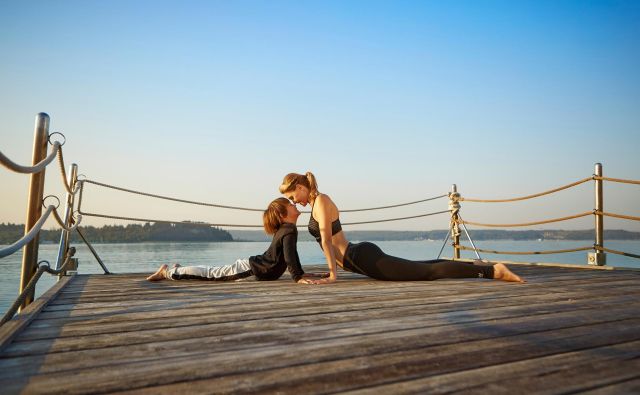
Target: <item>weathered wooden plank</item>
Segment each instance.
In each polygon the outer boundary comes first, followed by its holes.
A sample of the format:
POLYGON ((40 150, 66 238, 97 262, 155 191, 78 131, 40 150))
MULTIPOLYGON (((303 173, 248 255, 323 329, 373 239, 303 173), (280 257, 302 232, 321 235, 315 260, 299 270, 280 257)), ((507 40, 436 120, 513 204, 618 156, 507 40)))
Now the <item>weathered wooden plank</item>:
MULTIPOLYGON (((215 305, 209 309, 205 306, 199 309, 200 303, 194 305, 187 302, 180 302, 173 304, 167 303, 164 313, 160 313, 159 318, 157 313, 150 312, 150 319, 156 318, 161 324, 173 317, 184 319, 217 319, 227 313, 238 315, 249 313, 261 315, 281 311, 289 315, 293 314, 316 313, 319 308, 324 312, 331 311, 350 311, 388 306, 422 305, 427 303, 434 304, 438 302, 452 303, 472 299, 467 295, 456 297, 451 296, 429 297, 422 294, 414 294, 403 299, 372 296, 368 298, 357 298, 353 300, 349 298, 342 298, 326 299, 326 295, 320 294, 323 298, 318 302, 312 300, 307 302, 295 299, 291 301, 275 301, 267 300, 257 304, 248 304, 245 300, 226 302, 221 305, 215 305), (180 310, 175 307, 188 305, 194 308, 180 310), (327 303, 328 299, 331 303, 327 303)), ((107 327, 111 324, 117 325, 123 319, 110 318, 97 318, 90 321, 95 330, 100 330, 101 324, 107 327)), ((82 326, 83 322, 66 324, 62 319, 51 325, 42 324, 43 329, 56 328, 55 323, 62 323, 70 330, 78 326, 82 326)), ((500 300, 505 298, 490 294, 488 298, 475 297, 474 300, 500 300)), ((132 319, 127 323, 137 325, 132 319)), ((135 309, 130 318, 135 318, 135 309)), ((146 325, 152 325, 152 322, 147 322, 146 325)), ((116 328, 121 331, 124 328, 116 328)))
POLYGON ((611 384, 588 390, 581 393, 584 395, 605 395, 632 394, 636 394, 640 393, 640 377, 636 377, 629 380, 622 380, 616 383, 611 384))
MULTIPOLYGON (((61 391, 72 393, 84 392, 88 387, 95 391, 109 391, 171 383, 177 380, 192 380, 237 373, 259 372, 267 368, 276 368, 310 363, 390 352, 407 351, 422 347, 446 344, 459 344, 470 340, 495 339, 543 331, 553 340, 553 334, 550 330, 588 325, 604 321, 593 318, 592 314, 551 314, 544 317, 528 317, 500 322, 485 322, 465 325, 460 327, 422 328, 361 335, 356 333, 328 339, 324 338, 298 343, 290 349, 285 344, 215 353, 203 349, 201 353, 175 358, 161 358, 140 363, 129 363, 114 365, 107 369, 81 368, 74 370, 74 379, 61 382, 57 374, 46 374, 29 377, 28 383, 0 380, 0 384, 4 388, 38 392, 55 385, 61 391)), ((607 311, 599 314, 610 319, 622 316, 629 318, 637 315, 637 311, 622 314, 618 311, 607 311)), ((632 336, 639 336, 640 332, 634 329, 632 336)), ((540 337, 533 337, 534 342, 541 341, 540 337)))
MULTIPOLYGON (((269 303, 274 305, 291 303, 291 300, 304 301, 304 303, 314 303, 325 300, 335 294, 322 289, 321 292, 295 293, 285 294, 286 298, 281 297, 275 300, 270 300, 269 296, 252 296, 242 295, 242 305, 236 308, 250 308, 253 303, 269 303)), ((393 298, 404 297, 407 301, 415 300, 426 294, 435 298, 448 294, 455 301, 458 289, 443 289, 433 290, 429 289, 425 291, 401 294, 384 292, 389 288, 375 292, 369 292, 362 294, 342 293, 334 299, 339 301, 345 297, 357 296, 359 299, 373 301, 372 297, 375 298, 384 295, 384 299, 392 300, 393 298)), ((536 297, 537 293, 550 291, 522 287, 511 292, 507 290, 496 287, 487 289, 474 289, 475 293, 462 293, 466 298, 478 297, 484 293, 499 298, 504 296, 515 297, 525 296, 529 292, 532 297, 536 297)), ((596 296, 605 295, 613 289, 628 289, 630 294, 640 287, 621 286, 614 288, 610 285, 603 284, 596 287, 586 287, 576 286, 566 289, 558 290, 557 294, 565 294, 569 297, 577 291, 587 289, 596 296)), ((167 303, 176 303, 184 301, 193 303, 194 307, 218 306, 218 312, 224 312, 229 302, 221 297, 208 298, 205 302, 197 298, 193 302, 190 298, 182 299, 178 298, 167 303)), ((154 301, 146 301, 144 305, 133 303, 125 308, 117 308, 123 304, 107 307, 103 304, 102 309, 107 309, 106 314, 110 315, 120 311, 124 312, 133 311, 145 311, 145 309, 137 310, 137 306, 155 306, 156 310, 166 310, 161 303, 154 301)), ((32 327, 36 328, 41 325, 48 326, 53 326, 58 322, 66 322, 67 314, 59 311, 48 313, 49 309, 41 314, 46 314, 42 320, 35 321, 32 327), (57 317, 65 320, 50 319, 57 317), (49 322, 43 325, 42 322, 49 322)), ((103 313, 101 308, 96 308, 92 310, 87 310, 85 315, 77 311, 76 313, 80 320, 103 313)), ((193 315, 188 309, 175 314, 193 315)), ((116 314, 111 320, 118 320, 119 318, 116 314)))
POLYGON ((517 389, 524 389, 528 392, 537 393, 571 393, 628 380, 633 380, 639 378, 640 358, 640 341, 630 342, 564 353, 505 364, 496 365, 415 380, 396 382, 392 384, 350 392, 352 394, 374 394, 390 391, 397 394, 440 393, 462 392, 472 394, 500 393, 511 394, 517 389))
MULTIPOLYGON (((324 307, 328 302, 354 304, 350 301, 353 294, 343 294, 341 298, 335 297, 333 293, 317 293, 303 299, 303 295, 295 295, 285 298, 272 299, 268 297, 262 298, 244 298, 240 300, 232 300, 216 298, 169 301, 162 303, 151 302, 126 306, 101 307, 93 310, 56 312, 42 311, 37 320, 32 323, 30 328, 47 328, 65 325, 69 327, 87 322, 96 325, 103 323, 150 318, 161 314, 164 319, 194 315, 202 315, 211 313, 220 314, 227 312, 249 311, 268 305, 270 310, 285 309, 302 304, 307 307, 316 306, 324 307), (176 309, 182 305, 187 309, 176 309)), ((601 292, 606 288, 591 288, 587 290, 577 289, 573 292, 542 292, 535 290, 525 293, 509 294, 508 299, 513 301, 526 300, 536 300, 541 297, 549 296, 578 300, 589 300, 593 299, 595 289, 599 298, 605 296, 629 294, 636 294, 640 291, 640 287, 631 289, 620 287, 608 287, 605 292, 601 292)), ((357 295, 358 303, 371 302, 382 300, 389 301, 403 299, 404 305, 426 303, 438 303, 457 302, 461 299, 451 296, 451 290, 442 292, 428 292, 400 294, 386 294, 379 292, 357 295)), ((499 302, 505 299, 504 294, 498 294, 487 292, 464 293, 464 300, 493 300, 499 302)))
MULTIPOLYGON (((247 341, 246 337, 240 342, 221 341, 219 337, 207 337, 192 339, 178 339, 171 341, 157 341, 152 344, 140 344, 128 346, 114 346, 103 349, 52 353, 44 357, 40 355, 28 357, 2 359, 0 363, 0 378, 4 379, 24 373, 49 373, 68 370, 72 371, 78 368, 101 367, 116 364, 192 355, 196 357, 205 350, 209 353, 235 352, 242 349, 300 343, 313 341, 308 332, 298 338, 271 341, 262 339, 258 342, 247 341)), ((556 329, 552 334, 547 332, 523 334, 490 340, 479 340, 483 345, 478 351, 489 346, 501 348, 511 347, 514 342, 518 344, 528 344, 527 340, 534 335, 536 341, 531 344, 533 355, 541 351, 548 352, 562 350, 571 350, 575 347, 592 346, 602 341, 640 339, 640 319, 624 320, 624 325, 620 325, 620 321, 608 322, 587 326, 556 329), (541 342, 545 343, 545 348, 541 349, 541 342)), ((458 343, 448 344, 452 351, 451 358, 457 358, 462 351, 469 352, 467 345, 462 348, 458 343)), ((372 328, 382 321, 367 323, 370 328, 360 327, 357 336, 373 332, 372 328)), ((325 337, 317 336, 320 341, 346 335, 342 327, 341 332, 333 331, 325 337)), ((464 327, 454 326, 444 333, 450 337, 449 331, 464 331, 464 327)), ((522 359, 527 355, 520 346, 517 357, 522 359)), ((341 359, 341 352, 337 349, 335 359, 341 359)), ((378 331, 394 329, 382 326, 378 331)), ((316 367, 309 367, 311 372, 317 372, 316 367)), ((492 361, 496 362, 498 356, 494 355, 492 361)), ((401 330, 408 329, 399 323, 401 330)), ((422 358, 424 353, 415 354, 422 358)), ((511 356, 509 352, 505 357, 511 356)))
POLYGON ((329 304, 324 301, 318 304, 304 304, 298 301, 290 303, 267 303, 259 306, 229 305, 222 307, 208 308, 190 307, 186 305, 184 314, 174 314, 170 311, 132 312, 129 320, 105 318, 101 318, 84 321, 76 321, 63 325, 31 327, 23 331, 15 342, 30 341, 41 339, 74 337, 107 333, 124 333, 138 330, 142 328, 146 331, 154 329, 199 326, 215 323, 256 320, 263 320, 276 317, 285 317, 311 315, 315 317, 322 314, 333 313, 358 314, 365 317, 375 316, 384 308, 392 308, 396 309, 414 306, 423 315, 428 313, 453 311, 471 307, 476 310, 505 306, 510 306, 527 304, 563 302, 568 300, 574 308, 588 309, 594 306, 605 306, 623 301, 630 301, 638 297, 639 293, 632 293, 620 288, 611 296, 605 296, 592 300, 587 300, 588 294, 574 294, 568 299, 566 295, 540 294, 533 297, 485 299, 465 297, 461 298, 443 297, 438 298, 418 297, 414 299, 368 300, 353 302, 346 300, 336 300, 329 304), (144 319, 135 319, 142 316, 144 319))
MULTIPOLYGON (((464 382, 459 391, 493 391, 502 378, 499 368, 504 365, 545 363, 547 377, 553 377, 567 391, 605 388, 634 388, 636 366, 627 364, 604 381, 582 379, 578 373, 564 382, 556 372, 567 363, 580 367, 588 363, 584 356, 625 342, 640 340, 639 272, 521 267, 514 269, 530 281, 524 285, 471 279, 428 282, 381 282, 342 272, 340 282, 328 286, 302 287, 285 278, 275 282, 213 283, 192 281, 146 283, 143 275, 77 276, 0 355, 0 387, 5 392, 87 392, 128 390, 142 387, 141 392, 212 392, 292 392, 379 391, 394 383, 410 392, 442 378, 449 389, 456 390, 460 384, 449 376, 465 373, 472 377, 486 375, 474 386, 464 382), (554 360, 556 356, 582 352, 583 356, 554 360), (55 379, 59 373, 73 374, 74 380, 55 379)), ((599 362, 604 370, 613 369, 621 360, 618 349, 610 348, 599 362)), ((518 389, 539 378, 522 373, 518 389)), ((626 352, 637 362, 636 348, 626 352)))
MULTIPOLYGON (((461 306, 444 310, 438 306, 394 308, 345 314, 341 312, 331 314, 327 313, 310 316, 305 314, 243 321, 224 321, 215 324, 182 326, 178 323, 168 322, 165 328, 153 330, 148 328, 143 324, 130 331, 116 331, 111 333, 80 336, 58 337, 53 336, 49 339, 15 342, 5 351, 4 356, 31 355, 52 352, 89 349, 150 342, 174 342, 179 347, 186 347, 190 344, 219 343, 221 336, 234 336, 241 330, 238 336, 246 346, 255 341, 275 341, 295 333, 294 340, 308 337, 312 339, 316 336, 327 336, 328 332, 358 329, 359 333, 375 332, 431 326, 454 325, 492 320, 540 316, 565 312, 588 314, 599 306, 608 306, 609 302, 605 300, 598 305, 581 305, 571 301, 557 302, 551 305, 548 301, 523 305, 493 306, 489 309, 478 311, 473 304, 467 304, 466 309, 461 306), (286 328, 290 332, 283 332, 286 328)), ((635 300, 635 296, 630 296, 625 301, 630 302, 635 300)))
MULTIPOLYGON (((640 289, 640 282, 629 280, 631 281, 613 282, 598 282, 595 284, 574 284, 570 287, 556 287, 551 290, 546 290, 542 292, 568 292, 572 290, 583 289, 597 290, 598 291, 616 286, 631 290, 636 289, 640 289)), ((154 300, 146 300, 126 303, 126 294, 120 297, 125 300, 118 302, 108 302, 104 301, 99 304, 83 304, 79 303, 75 306, 86 306, 86 311, 98 313, 100 307, 108 306, 112 307, 121 305, 125 305, 129 308, 139 303, 146 304, 152 304, 165 299, 171 299, 172 301, 191 300, 192 296, 179 297, 171 294, 167 294, 154 300)), ((513 290, 508 287, 502 287, 503 284, 496 284, 496 286, 472 287, 472 292, 494 292, 497 296, 502 293, 511 294, 525 293, 532 289, 539 291, 544 289, 531 284, 517 285, 520 289, 513 290)), ((352 294, 346 291, 337 291, 332 288, 321 288, 309 289, 293 293, 289 292, 285 298, 299 298, 306 295, 311 297, 320 294, 321 296, 337 294, 338 299, 342 296, 348 296, 352 294)), ((233 298, 238 297, 246 298, 245 303, 252 303, 254 298, 261 299, 269 298, 269 293, 264 293, 257 296, 249 295, 245 293, 227 293, 217 292, 211 299, 221 299, 223 304, 225 296, 233 298)), ((423 286, 422 293, 423 293, 428 290, 432 295, 442 295, 460 293, 463 291, 459 286, 449 286, 445 287, 429 287, 425 290, 423 286)), ((387 289, 395 287, 395 283, 378 290, 367 288, 363 295, 374 293, 390 295, 402 295, 402 293, 386 293, 387 289)), ((199 295, 194 299, 198 300, 203 295, 199 295)), ((282 295, 283 289, 277 295, 282 295)), ((52 311, 51 307, 46 311, 52 311)), ((61 314, 62 318, 66 315, 61 314)))
MULTIPOLYGON (((281 308, 287 309, 304 304, 305 307, 320 306, 325 307, 328 301, 335 305, 345 304, 350 306, 381 301, 389 302, 402 300, 406 304, 429 302, 434 303, 456 302, 460 300, 479 300, 504 299, 506 294, 487 289, 458 295, 450 290, 445 290, 399 293, 387 293, 380 291, 361 293, 343 293, 338 296, 333 293, 320 292, 303 294, 290 294, 286 297, 272 298, 268 296, 231 298, 232 300, 219 298, 197 299, 188 298, 175 300, 171 299, 162 303, 150 302, 128 306, 103 307, 81 312, 42 312, 38 319, 32 324, 31 328, 50 327, 61 325, 73 326, 75 322, 90 321, 92 325, 123 320, 132 320, 160 315, 164 318, 203 315, 212 313, 221 314, 227 312, 251 311, 268 306, 271 311, 281 308), (179 310, 178 307, 190 307, 179 310)), ((517 300, 525 298, 535 298, 546 295, 577 299, 593 297, 593 291, 600 288, 591 288, 587 291, 577 288, 571 289, 578 292, 559 292, 551 293, 530 288, 508 293, 509 299, 517 300)), ((640 286, 636 289, 603 287, 608 291, 597 294, 604 295, 621 293, 632 294, 640 292, 640 286)))
MULTIPOLYGON (((242 284, 214 284, 208 283, 204 286, 187 282, 180 287, 160 286, 153 288, 139 288, 135 291, 123 288, 118 290, 113 290, 109 293, 86 293, 80 296, 73 294, 62 294, 53 304, 66 304, 70 303, 79 304, 97 302, 105 302, 126 301, 126 297, 148 300, 166 297, 170 295, 177 298, 212 294, 212 295, 235 291, 248 295, 280 294, 284 291, 312 292, 316 289, 320 288, 326 291, 339 292, 347 290, 354 283, 350 280, 340 282, 334 285, 322 286, 304 286, 288 283, 269 282, 270 286, 254 290, 249 289, 242 284)), ((606 279, 599 278, 575 280, 569 277, 561 282, 536 282, 532 280, 525 286, 554 289, 569 286, 589 286, 601 283, 617 282, 631 286, 637 286, 637 279, 627 277, 606 279)), ((520 284, 507 284, 495 281, 479 280, 441 280, 439 281, 426 283, 430 289, 451 288, 473 288, 482 289, 490 287, 498 288, 494 285, 500 285, 504 290, 508 286, 524 286, 520 284)), ((372 284, 369 282, 357 284, 366 288, 370 287, 407 289, 419 289, 426 285, 417 282, 403 283, 379 282, 372 284)))
POLYGON ((73 276, 67 276, 62 278, 52 287, 29 305, 21 312, 17 314, 9 321, 0 327, 0 352, 6 347, 36 318, 40 311, 44 309, 49 302, 73 279, 73 276))
MULTIPOLYGON (((92 291, 99 292, 107 288, 117 289, 118 287, 139 288, 142 284, 151 289, 161 287, 166 288, 170 287, 175 288, 180 288, 189 282, 189 286, 197 286, 208 287, 212 284, 219 286, 231 286, 240 283, 248 289, 269 287, 272 284, 286 284, 295 285, 288 277, 284 277, 276 281, 244 281, 225 283, 193 280, 173 281, 164 281, 160 283, 150 283, 145 281, 143 276, 136 278, 131 278, 121 275, 112 275, 107 278, 91 279, 87 279, 82 282, 78 282, 67 291, 70 292, 81 292, 92 291)), ((575 280, 583 279, 602 278, 612 279, 615 278, 637 278, 640 273, 634 273, 610 272, 606 273, 596 272, 586 272, 578 273, 550 271, 546 272, 533 271, 528 273, 519 272, 518 274, 531 277, 532 280, 539 279, 549 281, 571 278, 575 280)), ((359 275, 352 275, 348 276, 340 276, 339 279, 359 281, 366 283, 376 283, 375 280, 359 275)), ((447 279, 430 282, 431 283, 451 282, 470 281, 459 279, 447 279)), ((422 282, 407 282, 404 284, 419 284, 422 282)), ((486 282, 489 280, 479 280, 475 279, 474 282, 486 282)))
MULTIPOLYGON (((250 375, 239 373, 192 381, 182 381, 161 386, 155 386, 134 390, 133 394, 209 393, 213 387, 220 393, 242 393, 246 392, 273 393, 326 393, 358 389, 366 393, 401 393, 404 385, 406 392, 426 393, 424 386, 441 375, 492 366, 499 366, 519 361, 538 360, 543 357, 553 356, 581 350, 591 350, 610 345, 614 342, 620 342, 639 337, 630 329, 610 324, 560 330, 541 338, 539 333, 532 342, 529 334, 503 338, 497 342, 493 339, 414 349, 406 351, 383 353, 358 357, 303 364, 271 369, 267 367, 250 375), (599 331, 609 336, 598 336, 599 331)), ((510 386, 511 393, 520 393, 524 387, 510 386)), ((466 383, 468 387, 473 385, 473 381, 466 383)), ((615 367, 610 359, 606 361, 615 367)), ((540 371, 533 367, 532 372, 540 371)))

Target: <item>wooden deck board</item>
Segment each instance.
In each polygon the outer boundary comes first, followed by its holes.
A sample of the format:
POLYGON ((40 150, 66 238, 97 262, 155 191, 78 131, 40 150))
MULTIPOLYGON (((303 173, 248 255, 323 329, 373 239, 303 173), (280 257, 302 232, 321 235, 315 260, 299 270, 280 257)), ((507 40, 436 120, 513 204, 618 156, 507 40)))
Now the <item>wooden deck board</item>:
POLYGON ((62 289, 0 353, 0 386, 4 393, 77 393, 130 391, 141 393, 239 393, 243 392, 316 393, 353 391, 362 393, 515 392, 524 388, 546 392, 568 392, 613 393, 638 388, 640 379, 640 272, 521 266, 512 268, 529 281, 525 285, 473 279, 426 282, 382 282, 343 272, 339 283, 327 286, 300 286, 285 278, 275 282, 246 281, 231 283, 191 281, 147 283, 142 274, 77 276, 62 289))

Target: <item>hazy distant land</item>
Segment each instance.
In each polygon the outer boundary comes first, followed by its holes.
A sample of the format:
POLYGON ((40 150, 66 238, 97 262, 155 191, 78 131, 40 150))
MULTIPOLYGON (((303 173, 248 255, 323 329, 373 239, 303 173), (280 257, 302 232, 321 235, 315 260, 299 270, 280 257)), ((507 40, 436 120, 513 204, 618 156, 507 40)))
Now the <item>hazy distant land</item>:
MULTIPOLYGON (((98 228, 92 226, 82 227, 85 235, 91 242, 98 243, 174 242, 252 241, 271 241, 271 236, 267 235, 261 230, 227 230, 212 228, 191 223, 179 223, 174 225, 157 223, 151 224, 147 223, 143 225, 134 224, 122 225, 109 225, 98 228)), ((522 231, 492 230, 469 230, 473 240, 594 240, 594 229, 578 230, 526 230, 522 231)), ((348 230, 349 241, 367 240, 372 241, 433 240, 439 241, 444 239, 447 230, 417 231, 368 231, 348 230)), ((0 228, 0 244, 12 244, 23 235, 25 225, 1 223, 0 228)), ((640 240, 640 232, 634 232, 623 230, 605 230, 605 240, 640 240)), ((59 242, 60 230, 42 230, 40 238, 41 242, 59 242)), ((305 229, 300 228, 299 241, 310 241, 314 240, 305 229)), ((78 235, 74 232, 72 236, 72 241, 78 241, 78 235)))
MULTIPOLYGON (((148 224, 108 225, 98 228, 93 226, 81 227, 83 233, 91 243, 131 243, 152 241, 157 242, 192 242, 233 241, 231 234, 225 230, 184 222, 174 224, 158 223, 148 224)), ((22 237, 25 225, 1 223, 0 228, 0 244, 10 244, 22 237)), ((50 242, 59 243, 60 235, 60 230, 43 230, 40 234, 40 241, 45 243, 50 242)), ((71 234, 72 242, 76 242, 80 240, 76 231, 71 234)))

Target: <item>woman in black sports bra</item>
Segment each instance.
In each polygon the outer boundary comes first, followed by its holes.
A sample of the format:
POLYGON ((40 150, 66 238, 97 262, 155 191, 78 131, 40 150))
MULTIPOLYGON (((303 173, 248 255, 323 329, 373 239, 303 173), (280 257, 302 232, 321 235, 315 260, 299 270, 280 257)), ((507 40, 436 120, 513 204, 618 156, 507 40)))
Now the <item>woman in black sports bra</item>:
POLYGON ((335 282, 337 278, 337 265, 348 271, 362 274, 380 280, 403 281, 435 280, 445 278, 482 278, 516 282, 523 282, 522 278, 511 272, 504 264, 486 265, 477 265, 469 263, 439 259, 435 260, 414 261, 387 255, 376 245, 369 242, 349 243, 344 234, 339 219, 339 210, 328 195, 319 193, 315 176, 308 171, 305 175, 294 173, 287 174, 279 188, 280 192, 291 201, 304 206, 310 203, 312 207, 308 230, 315 237, 323 251, 329 268, 330 277, 314 282, 319 283, 335 282))

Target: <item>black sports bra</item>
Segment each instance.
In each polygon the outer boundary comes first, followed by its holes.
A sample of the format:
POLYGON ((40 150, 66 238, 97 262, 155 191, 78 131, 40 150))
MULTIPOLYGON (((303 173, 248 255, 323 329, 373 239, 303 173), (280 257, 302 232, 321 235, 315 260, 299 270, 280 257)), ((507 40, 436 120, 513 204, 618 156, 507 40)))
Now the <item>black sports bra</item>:
MULTIPOLYGON (((315 238, 318 243, 321 243, 322 239, 321 238, 319 223, 314 219, 312 214, 313 210, 312 206, 308 227, 309 233, 315 238)), ((341 224, 339 218, 332 222, 331 227, 332 236, 342 231, 341 224)))

